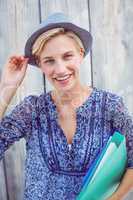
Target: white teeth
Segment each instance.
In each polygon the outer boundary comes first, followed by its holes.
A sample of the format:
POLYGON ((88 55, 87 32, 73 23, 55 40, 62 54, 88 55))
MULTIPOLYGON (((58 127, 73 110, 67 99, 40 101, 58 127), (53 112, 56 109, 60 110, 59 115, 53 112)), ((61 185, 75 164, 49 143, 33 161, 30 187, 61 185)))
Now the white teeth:
POLYGON ((67 76, 57 78, 55 79, 59 80, 59 81, 68 79, 71 75, 65 75, 67 76))

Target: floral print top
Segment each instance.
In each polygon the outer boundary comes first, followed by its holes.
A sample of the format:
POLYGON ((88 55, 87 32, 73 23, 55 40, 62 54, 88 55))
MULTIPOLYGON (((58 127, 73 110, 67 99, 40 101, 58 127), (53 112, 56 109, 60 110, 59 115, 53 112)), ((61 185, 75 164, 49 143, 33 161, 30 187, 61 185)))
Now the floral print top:
POLYGON ((4 156, 4 152, 16 141, 24 137, 26 141, 26 152, 27 150, 25 168, 25 187, 24 200, 45 200, 43 199, 52 200, 75 200, 81 188, 83 178, 87 170, 106 144, 109 138, 114 132, 116 130, 120 132, 126 136, 126 140, 128 159, 127 168, 133 168, 133 122, 126 108, 123 103, 122 98, 112 93, 95 88, 93 88, 93 92, 81 106, 76 109, 76 113, 77 125, 75 134, 70 148, 65 135, 58 122, 58 115, 56 107, 51 96, 51 92, 37 96, 27 96, 20 104, 16 106, 10 114, 4 117, 0 124, 0 160, 4 156))

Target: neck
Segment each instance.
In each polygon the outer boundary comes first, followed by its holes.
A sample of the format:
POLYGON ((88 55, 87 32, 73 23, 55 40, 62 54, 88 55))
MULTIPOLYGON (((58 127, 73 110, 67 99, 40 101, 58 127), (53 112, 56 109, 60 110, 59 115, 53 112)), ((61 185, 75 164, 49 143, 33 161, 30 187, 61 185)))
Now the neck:
POLYGON ((88 95, 89 94, 89 90, 87 86, 80 85, 78 86, 72 90, 66 91, 60 91, 54 90, 52 94, 52 97, 56 104, 56 105, 61 106, 68 106, 66 105, 73 107, 77 107, 84 102, 84 101, 88 95))

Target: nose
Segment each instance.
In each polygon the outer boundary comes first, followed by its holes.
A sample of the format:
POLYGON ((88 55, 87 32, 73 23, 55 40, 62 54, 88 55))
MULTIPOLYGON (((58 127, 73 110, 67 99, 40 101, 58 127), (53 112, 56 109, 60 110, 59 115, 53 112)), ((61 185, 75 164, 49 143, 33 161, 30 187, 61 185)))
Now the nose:
POLYGON ((58 60, 56 63, 54 72, 55 72, 56 75, 60 76, 65 74, 67 70, 66 63, 61 60, 58 60))

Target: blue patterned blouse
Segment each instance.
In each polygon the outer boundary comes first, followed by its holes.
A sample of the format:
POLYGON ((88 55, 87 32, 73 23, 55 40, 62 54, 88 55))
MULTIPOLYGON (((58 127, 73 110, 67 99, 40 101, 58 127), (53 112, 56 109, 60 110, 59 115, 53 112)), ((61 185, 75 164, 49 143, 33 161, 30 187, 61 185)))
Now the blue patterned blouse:
POLYGON ((0 125, 0 159, 2 159, 5 151, 16 141, 24 137, 26 141, 26 146, 27 154, 25 168, 25 177, 26 175, 24 200, 75 200, 77 195, 80 191, 83 177, 91 164, 92 163, 115 130, 119 131, 126 136, 128 157, 128 161, 127 168, 133 168, 133 122, 126 109, 123 103, 122 98, 114 94, 94 88, 90 97, 76 110, 77 122, 77 128, 72 143, 71 148, 68 146, 66 138, 61 128, 58 123, 57 116, 57 110, 51 96, 51 92, 38 96, 27 96, 8 116, 4 117, 0 125))

